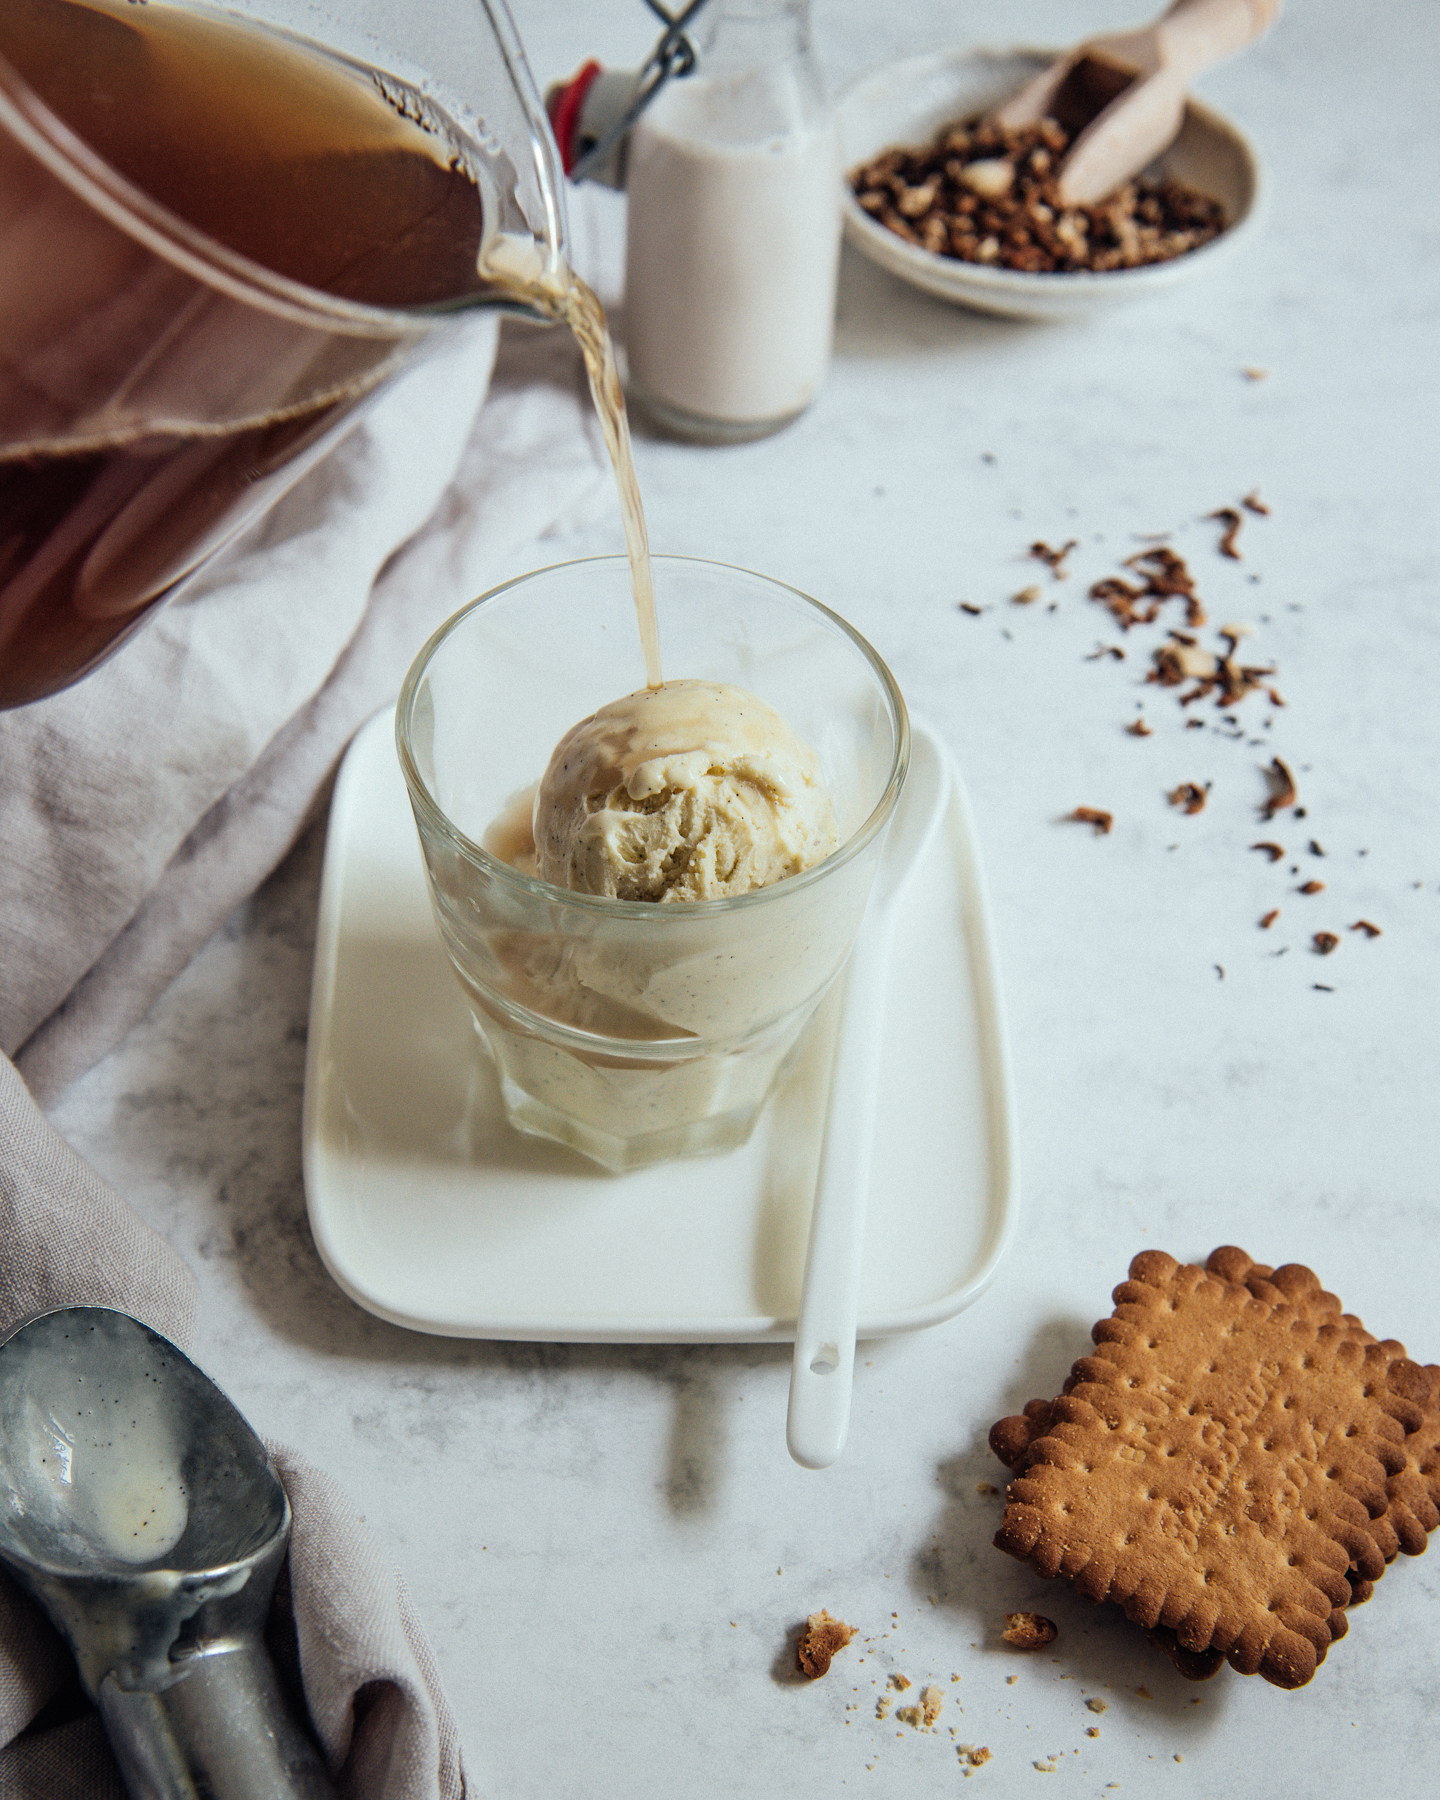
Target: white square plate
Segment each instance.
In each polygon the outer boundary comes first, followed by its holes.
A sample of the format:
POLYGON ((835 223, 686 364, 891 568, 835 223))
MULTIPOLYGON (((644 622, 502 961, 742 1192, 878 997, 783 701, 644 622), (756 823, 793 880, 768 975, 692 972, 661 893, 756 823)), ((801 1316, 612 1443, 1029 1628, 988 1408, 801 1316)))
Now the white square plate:
MULTIPOLYGON (((311 1226, 323 1262, 342 1289, 365 1309, 405 1327, 450 1336, 580 1342, 785 1341, 793 1339, 839 1004, 835 995, 822 1008, 747 1146, 612 1177, 567 1149, 517 1134, 504 1119, 498 1084, 433 924, 418 845, 386 712, 369 721, 346 754, 331 806, 323 876, 306 1073, 303 1168, 311 1226)), ((936 1324, 972 1303, 990 1282, 1012 1229, 1015 1181, 1014 1124, 993 956, 968 807, 957 779, 949 817, 901 899, 860 1304, 859 1336, 877 1337, 936 1324)))

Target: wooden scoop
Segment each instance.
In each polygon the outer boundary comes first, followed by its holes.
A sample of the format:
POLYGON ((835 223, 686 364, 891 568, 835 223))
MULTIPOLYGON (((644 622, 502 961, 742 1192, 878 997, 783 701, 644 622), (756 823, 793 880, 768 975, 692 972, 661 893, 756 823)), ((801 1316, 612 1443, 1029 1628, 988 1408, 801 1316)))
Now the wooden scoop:
POLYGON ((1187 87, 1197 73, 1247 46, 1265 33, 1280 12, 1280 0, 1175 0, 1167 12, 1147 28, 1098 37, 1081 44, 1025 86, 991 115, 993 123, 1015 130, 1051 116, 1075 136, 1061 168, 1059 193, 1066 205, 1093 205, 1138 173, 1174 140, 1182 124, 1187 87))

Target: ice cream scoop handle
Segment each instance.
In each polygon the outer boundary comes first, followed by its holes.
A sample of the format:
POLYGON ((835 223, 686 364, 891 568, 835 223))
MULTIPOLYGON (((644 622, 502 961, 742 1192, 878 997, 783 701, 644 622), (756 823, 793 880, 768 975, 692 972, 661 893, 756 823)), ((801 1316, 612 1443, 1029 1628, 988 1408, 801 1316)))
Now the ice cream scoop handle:
POLYGON ((845 1443, 850 1415, 860 1274, 875 1132, 875 1105, 881 1062, 881 1031, 894 919, 887 908, 881 910, 857 945, 851 964, 820 1171, 815 1196, 795 1343, 787 1422, 787 1443, 794 1461, 810 1469, 826 1468, 837 1459, 845 1443))
POLYGON ((214 1648, 178 1667, 178 1679, 162 1691, 125 1690, 108 1674, 98 1690, 99 1709, 126 1786, 133 1800, 321 1800, 336 1800, 318 1751, 286 1706, 268 1655, 257 1641, 239 1641, 214 1648))

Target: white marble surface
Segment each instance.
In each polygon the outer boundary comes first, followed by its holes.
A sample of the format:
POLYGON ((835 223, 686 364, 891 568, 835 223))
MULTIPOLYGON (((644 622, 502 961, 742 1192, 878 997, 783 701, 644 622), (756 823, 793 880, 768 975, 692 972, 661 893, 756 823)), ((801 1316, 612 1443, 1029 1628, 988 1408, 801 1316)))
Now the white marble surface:
MULTIPOLYGON (((1310 0, 1254 53, 1206 78, 1203 93, 1256 136, 1271 179, 1266 229, 1218 278, 1083 328, 989 322, 913 293, 846 254, 834 372, 814 410, 783 437, 723 452, 641 440, 639 462, 656 546, 762 567, 829 601, 871 636, 958 755, 974 795, 995 905, 1021 1114, 1022 1232, 991 1293, 949 1326, 861 1350, 850 1449, 830 1472, 804 1473, 784 1451, 785 1350, 470 1344, 404 1334, 355 1309, 321 1271, 304 1219, 299 1127, 319 831, 206 949, 120 1049, 65 1096, 56 1123, 191 1260, 204 1290, 198 1357, 260 1429, 293 1442, 355 1494, 414 1589, 460 1719, 475 1787, 495 1800, 860 1792, 906 1800, 960 1785, 955 1740, 991 1747, 974 1791, 1027 1792, 1049 1752, 1065 1792, 1422 1794, 1440 1655, 1440 1549, 1392 1568, 1309 1688, 1289 1695, 1229 1672, 1192 1689, 1134 1631, 995 1552, 989 1423, 1059 1383, 1135 1252, 1158 1245, 1188 1259, 1235 1241, 1263 1260, 1308 1262, 1372 1328, 1440 1360, 1436 1021, 1440 1014, 1440 846, 1434 798, 1440 646, 1431 511, 1437 471, 1436 24, 1432 0, 1368 9, 1360 40, 1349 0, 1310 0), (1242 738, 1186 728, 1172 695, 1137 685, 1145 659, 1086 661, 1118 635, 1085 590, 1150 532, 1167 532, 1197 572, 1212 618, 1251 620, 1289 706, 1245 703, 1242 738), (797 1622, 823 1604, 865 1634, 819 1684, 788 1673, 797 1622), (943 1687, 940 1729, 923 1735, 874 1717, 889 1672, 943 1687), (1308 817, 1260 830, 1261 762, 1278 752, 1296 768, 1308 817), (1259 486, 1273 515, 1245 522, 1242 563, 1225 562, 1206 514, 1259 486), (1025 1659, 998 1642, 1003 1612, 1034 1605, 1060 1624, 1055 1650, 1025 1659), (1072 579, 1052 585, 1024 549, 1073 536, 1072 579), (1206 812, 1187 819, 1164 801, 1180 780, 1214 782, 1206 812), (1077 803, 1113 810, 1111 837, 1056 821, 1077 803), (1303 853, 1275 868, 1244 846, 1274 835, 1303 853), (1140 702, 1155 731, 1143 741, 1121 731, 1140 702), (1328 960, 1306 948, 1320 927, 1343 937, 1328 960), (1038 579, 1045 604, 1010 606, 1006 597, 1038 579), (1362 915, 1384 928, 1373 943, 1344 928, 1362 915)), ((865 0, 819 0, 817 21, 836 82, 908 52, 966 40, 1056 42, 1118 18, 1100 1, 875 9, 865 0)), ((639 4, 515 0, 541 81, 598 54, 635 62, 651 30, 639 4)), ((608 516, 567 533, 560 554, 619 545, 608 516)))

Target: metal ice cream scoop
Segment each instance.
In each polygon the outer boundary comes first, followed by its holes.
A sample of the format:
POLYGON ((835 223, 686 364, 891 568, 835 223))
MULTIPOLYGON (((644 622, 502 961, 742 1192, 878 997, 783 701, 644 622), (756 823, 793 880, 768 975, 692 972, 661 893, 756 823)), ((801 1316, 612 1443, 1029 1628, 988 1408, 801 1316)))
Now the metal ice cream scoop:
POLYGON ((73 1651, 85 1689, 100 1711, 127 1788, 135 1800, 329 1800, 333 1793, 317 1751, 283 1698, 261 1635, 292 1524, 288 1499, 263 1445, 230 1402, 173 1344, 126 1314, 97 1306, 44 1313, 21 1326, 0 1347, 0 1560, 42 1605, 73 1651))

